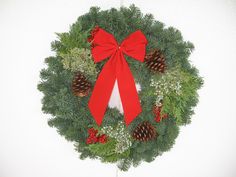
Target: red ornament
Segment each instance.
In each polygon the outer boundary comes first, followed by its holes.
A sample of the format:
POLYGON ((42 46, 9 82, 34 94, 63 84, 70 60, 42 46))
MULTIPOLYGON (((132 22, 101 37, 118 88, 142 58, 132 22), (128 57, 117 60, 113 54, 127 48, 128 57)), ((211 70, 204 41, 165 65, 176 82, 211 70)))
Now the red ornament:
POLYGON ((147 40, 144 34, 139 30, 131 34, 120 44, 118 44, 113 35, 98 27, 93 30, 91 37, 88 41, 92 41, 92 47, 91 52, 94 59, 95 63, 100 62, 105 59, 110 58, 106 63, 100 73, 95 85, 88 105, 91 113, 98 125, 101 125, 112 91, 114 84, 117 79, 118 82, 118 86, 123 108, 126 125, 129 125, 135 118, 138 114, 142 112, 141 106, 137 91, 135 85, 134 79, 130 70, 127 62, 125 59, 124 54, 129 56, 141 62, 145 61, 144 60, 145 54, 145 48, 147 44, 147 40))

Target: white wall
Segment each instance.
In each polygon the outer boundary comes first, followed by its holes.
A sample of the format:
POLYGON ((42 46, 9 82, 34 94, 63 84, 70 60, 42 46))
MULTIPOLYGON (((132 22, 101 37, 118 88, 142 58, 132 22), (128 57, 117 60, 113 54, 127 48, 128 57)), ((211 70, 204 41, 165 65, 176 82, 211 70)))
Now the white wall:
MULTIPOLYGON (((39 80, 39 70, 44 67, 43 59, 52 54, 50 50, 50 42, 56 38, 54 32, 68 31, 70 25, 81 15, 88 11, 90 6, 98 5, 105 9, 112 7, 119 7, 121 0, 0 0, 0 177, 106 177, 115 176, 116 166, 102 164, 98 161, 86 160, 82 161, 78 159, 78 155, 73 149, 73 145, 57 134, 56 130, 48 127, 47 122, 48 115, 42 114, 40 101, 42 94, 37 91, 36 87, 39 80)), ((181 132, 173 149, 149 164, 145 162, 137 168, 132 168, 126 173, 119 172, 119 176, 129 177, 133 176, 138 177, 144 176, 155 177, 236 177, 236 110, 235 105, 236 75, 236 0, 180 0, 176 1, 166 0, 123 0, 125 7, 134 2, 145 13, 153 13, 156 19, 164 22, 168 26, 173 26, 181 30, 185 39, 192 41, 195 45, 196 49, 191 56, 192 63, 198 68, 205 81, 205 85, 200 91, 200 101, 198 105, 191 125, 181 128, 181 132)))

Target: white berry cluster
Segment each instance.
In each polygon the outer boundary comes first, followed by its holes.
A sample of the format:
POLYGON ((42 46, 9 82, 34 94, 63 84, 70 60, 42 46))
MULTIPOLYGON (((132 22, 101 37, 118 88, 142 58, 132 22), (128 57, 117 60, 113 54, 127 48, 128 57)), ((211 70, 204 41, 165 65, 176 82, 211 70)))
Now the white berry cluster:
POLYGON ((161 104, 161 101, 165 95, 167 95, 171 93, 176 93, 174 94, 180 95, 181 93, 181 76, 178 70, 169 70, 171 71, 167 71, 159 77, 155 77, 151 78, 151 82, 150 86, 154 87, 156 91, 155 94, 156 96, 157 94, 157 98, 156 102, 158 106, 159 105, 161 104))
POLYGON ((102 133, 103 133, 116 140, 116 145, 115 152, 118 153, 122 153, 126 151, 132 145, 131 138, 131 137, 128 131, 126 130, 125 125, 121 120, 114 129, 112 126, 106 126, 101 129, 102 133))

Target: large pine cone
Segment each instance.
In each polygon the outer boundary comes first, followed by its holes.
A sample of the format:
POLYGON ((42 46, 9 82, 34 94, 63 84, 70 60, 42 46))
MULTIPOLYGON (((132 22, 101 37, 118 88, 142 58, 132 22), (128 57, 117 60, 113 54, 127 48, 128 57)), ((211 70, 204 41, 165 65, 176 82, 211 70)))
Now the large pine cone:
POLYGON ((73 81, 72 82, 72 90, 74 94, 75 95, 81 97, 87 96, 91 90, 92 86, 92 84, 88 81, 84 75, 79 72, 77 72, 74 77, 73 81))
POLYGON ((148 141, 154 139, 157 135, 157 133, 155 128, 149 121, 145 121, 138 124, 138 125, 134 130, 132 136, 135 139, 141 141, 148 141))
POLYGON ((145 57, 145 62, 148 68, 152 71, 157 72, 164 73, 165 69, 166 69, 165 58, 164 56, 159 49, 156 49, 148 53, 145 57))

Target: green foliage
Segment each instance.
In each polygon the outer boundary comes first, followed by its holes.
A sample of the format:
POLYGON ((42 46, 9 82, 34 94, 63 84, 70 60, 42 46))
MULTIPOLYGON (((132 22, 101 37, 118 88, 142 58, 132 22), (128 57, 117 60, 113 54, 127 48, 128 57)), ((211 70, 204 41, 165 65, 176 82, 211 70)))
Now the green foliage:
POLYGON ((92 144, 88 146, 88 149, 94 154, 100 157, 103 162, 110 162, 112 163, 116 162, 121 159, 127 158, 129 155, 130 151, 129 149, 125 151, 122 153, 117 153, 115 150, 117 141, 113 138, 110 138, 107 143, 102 144, 100 143, 92 144))
POLYGON ((96 66, 92 59, 91 53, 90 50, 82 48, 72 48, 69 53, 61 53, 60 55, 63 59, 62 58, 62 63, 64 68, 73 71, 71 72, 75 72, 79 71, 85 75, 89 80, 94 81, 96 80, 97 74, 96 66))
MULTIPOLYGON (((198 75, 198 70, 189 63, 188 58, 194 47, 192 43, 184 41, 180 31, 172 27, 165 27, 163 23, 155 20, 151 14, 143 15, 138 8, 133 5, 128 8, 123 7, 119 10, 113 8, 109 10, 102 11, 97 7, 92 7, 89 12, 79 17, 75 23, 70 28, 70 32, 58 33, 58 39, 52 42, 52 50, 56 52, 56 56, 46 58, 45 60, 47 67, 40 72, 41 81, 38 85, 38 89, 44 94, 42 101, 44 112, 53 115, 47 122, 52 127, 57 128, 58 132, 68 140, 75 142, 75 148, 80 154, 80 159, 91 158, 99 158, 104 162, 118 162, 118 167, 122 170, 128 170, 131 165, 136 166, 143 161, 151 162, 157 156, 170 149, 173 145, 179 131, 179 125, 184 125, 190 122, 190 117, 193 113, 193 107, 197 104, 198 100, 197 90, 202 86, 202 80, 198 75), (122 153, 115 153, 116 144, 116 140, 112 139, 105 144, 96 144, 88 145, 85 143, 88 136, 87 128, 96 126, 95 122, 90 113, 87 105, 90 97, 77 98, 72 94, 71 87, 74 71, 79 70, 83 71, 93 82, 96 77, 95 71, 99 73, 106 60, 96 64, 96 70, 89 54, 90 48, 90 44, 86 41, 90 31, 96 24, 114 35, 116 39, 120 42, 131 33, 138 29, 142 30, 148 40, 147 52, 154 48, 159 48, 165 56, 167 64, 168 70, 171 71, 178 67, 181 84, 181 92, 178 96, 173 90, 164 96, 163 112, 168 113, 169 118, 157 123, 153 120, 155 116, 152 112, 153 106, 156 102, 157 97, 155 88, 150 86, 152 76, 159 82, 162 76, 158 74, 154 75, 147 68, 145 64, 126 56, 126 58, 136 82, 140 84, 142 89, 139 93, 139 97, 142 105, 142 113, 127 127, 126 131, 130 133, 141 121, 148 120, 155 126, 158 133, 157 138, 152 141, 144 142, 133 141, 131 147, 122 153), (87 61, 82 63, 83 58, 87 61)), ((118 110, 108 107, 101 127, 118 125, 116 124, 123 120, 123 116, 118 110)))
POLYGON ((122 160, 118 161, 117 166, 120 170, 125 171, 129 171, 127 170, 131 167, 132 163, 132 160, 128 158, 124 159, 120 159, 122 160))
POLYGON ((51 47, 52 45, 52 50, 57 52, 59 54, 63 53, 67 53, 74 48, 89 48, 90 44, 87 42, 87 38, 89 34, 90 29, 89 29, 85 31, 82 28, 79 22, 73 24, 70 29, 70 33, 56 33, 58 38, 58 40, 52 42, 51 47))
POLYGON ((160 102, 163 98, 164 97, 169 95, 170 94, 174 94, 177 96, 181 94, 181 83, 184 78, 182 77, 181 73, 182 73, 180 69, 177 67, 176 67, 169 70, 167 70, 164 74, 156 75, 158 74, 152 75, 150 87, 151 86, 155 88, 155 90, 154 94, 157 95, 156 105, 162 104, 160 102))
POLYGON ((188 118, 186 119, 185 115, 188 115, 187 110, 189 106, 188 104, 193 104, 193 99, 197 99, 198 95, 197 96, 197 91, 200 87, 202 84, 202 79, 196 76, 195 76, 188 72, 181 70, 179 66, 177 66, 167 70, 164 74, 158 75, 153 75, 151 81, 151 87, 152 85, 155 89, 155 90, 154 94, 158 96, 157 97, 156 104, 159 104, 160 100, 163 100, 163 107, 162 111, 163 113, 167 113, 172 116, 176 118, 176 122, 180 125, 188 123, 189 119, 188 118))
POLYGON ((169 93, 164 96, 163 101, 164 102, 163 107, 163 112, 166 112, 172 116, 174 116, 176 119, 177 124, 181 125, 184 124, 189 123, 190 119, 189 108, 189 106, 193 106, 196 104, 198 96, 197 91, 201 86, 202 84, 202 79, 189 73, 183 71, 179 71, 181 86, 181 93, 177 95, 176 93, 172 92, 169 93))

